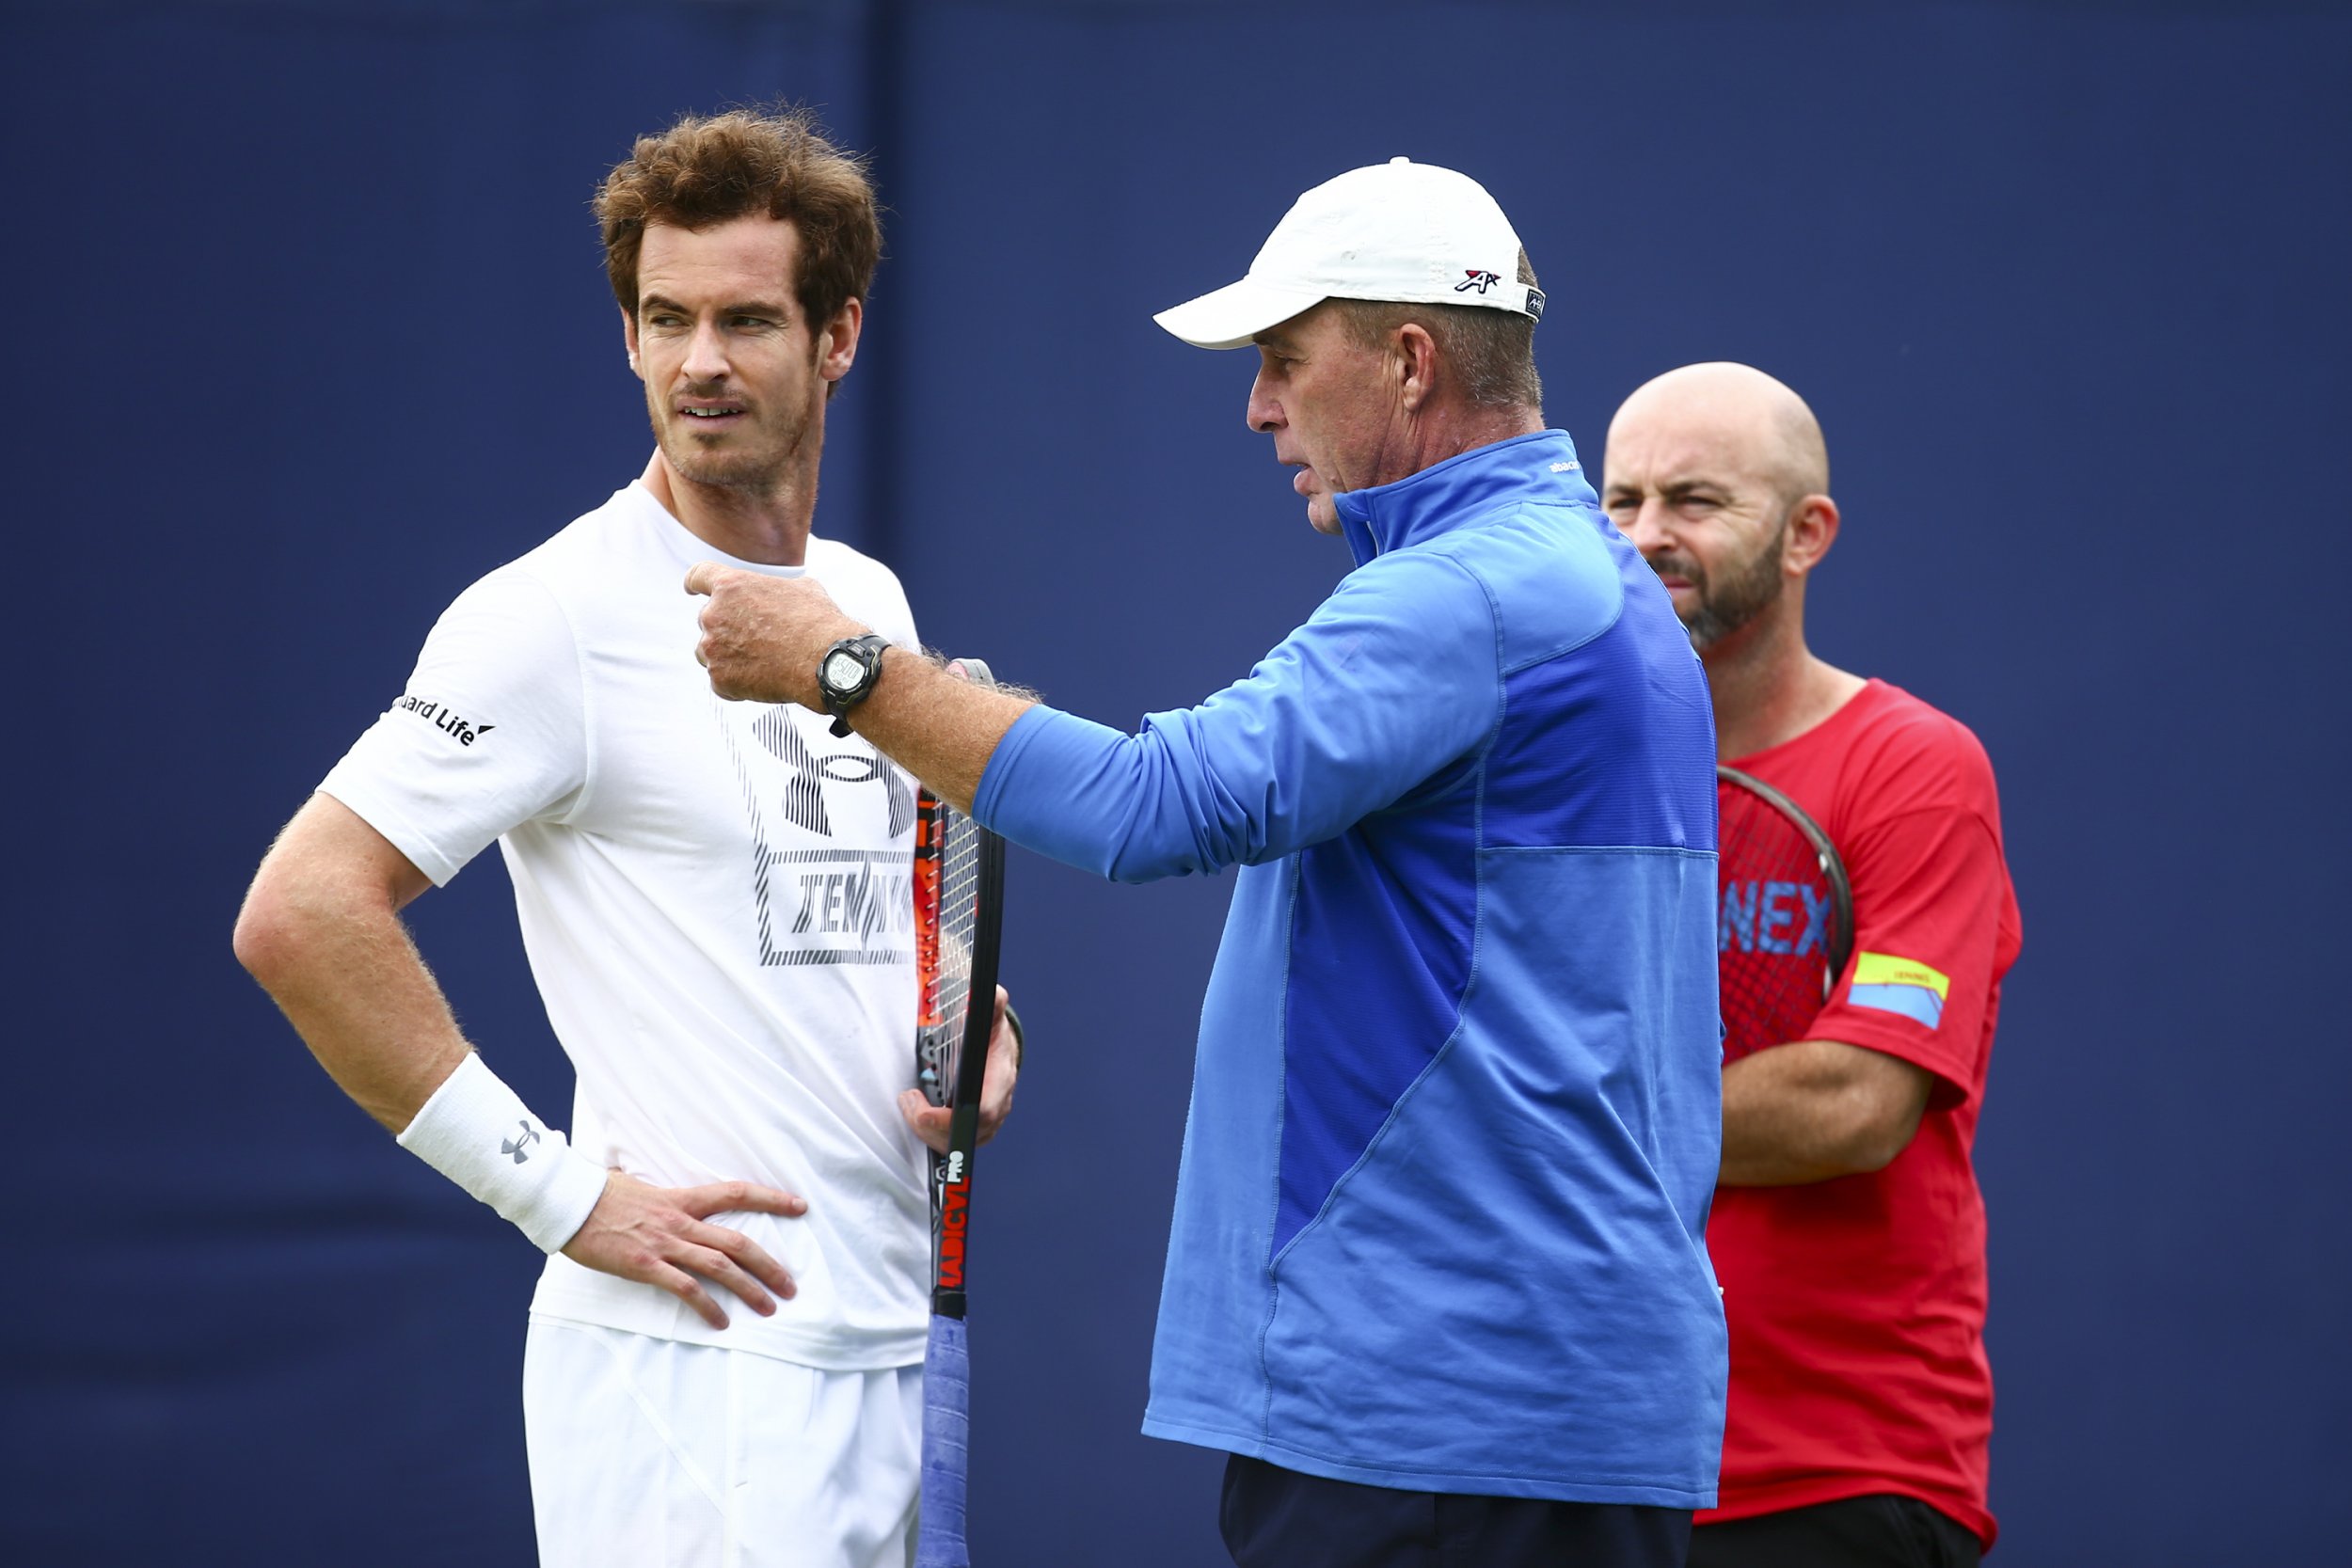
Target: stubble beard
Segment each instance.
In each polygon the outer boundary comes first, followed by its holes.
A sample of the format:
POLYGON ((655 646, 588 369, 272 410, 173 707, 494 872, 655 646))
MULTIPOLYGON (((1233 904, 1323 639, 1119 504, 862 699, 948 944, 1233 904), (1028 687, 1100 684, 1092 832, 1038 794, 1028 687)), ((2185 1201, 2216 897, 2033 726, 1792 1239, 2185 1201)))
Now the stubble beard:
POLYGON ((739 442, 745 434, 755 436, 754 443, 711 449, 703 445, 692 426, 691 416, 673 412, 665 428, 659 407, 652 410, 657 439, 673 472, 693 484, 761 495, 772 494, 791 479, 811 438, 820 429, 817 408, 796 410, 786 428, 733 434, 739 442))
POLYGON ((1787 523, 1785 518, 1769 542, 1719 584, 1711 580, 1696 562, 1684 558, 1662 557, 1651 562, 1661 575, 1680 576, 1692 581, 1697 608, 1682 620, 1693 649, 1703 654, 1754 622, 1778 600, 1787 583, 1780 567, 1787 523))

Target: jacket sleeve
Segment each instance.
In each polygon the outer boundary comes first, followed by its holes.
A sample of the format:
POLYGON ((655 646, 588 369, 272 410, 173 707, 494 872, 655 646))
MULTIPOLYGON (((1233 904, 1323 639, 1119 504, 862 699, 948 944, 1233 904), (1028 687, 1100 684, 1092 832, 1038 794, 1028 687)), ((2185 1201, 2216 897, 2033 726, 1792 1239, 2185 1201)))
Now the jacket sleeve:
POLYGON ((1247 678, 1189 709, 1151 714, 1134 736, 1041 705, 1025 712, 993 752, 976 797, 975 817, 1016 843, 1117 880, 1136 881, 1271 860, 1330 837, 1394 801, 1481 742, 1500 719, 1499 643, 1492 604, 1478 578, 1446 555, 1406 550, 1375 560, 1350 575, 1311 618, 1263 659, 1247 678))

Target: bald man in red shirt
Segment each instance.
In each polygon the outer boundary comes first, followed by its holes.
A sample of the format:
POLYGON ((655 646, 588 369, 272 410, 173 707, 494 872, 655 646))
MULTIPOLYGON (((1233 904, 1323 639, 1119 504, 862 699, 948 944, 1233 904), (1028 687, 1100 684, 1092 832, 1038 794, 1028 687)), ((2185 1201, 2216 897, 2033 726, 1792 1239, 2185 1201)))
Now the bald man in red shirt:
POLYGON ((1635 391, 1612 422, 1606 451, 1603 507, 1661 576, 1706 666, 1717 714, 1719 759, 1780 788, 1823 828, 1848 868, 1855 913, 1853 955, 1802 1039, 1733 1042, 1724 1069, 1724 1160, 1708 1235, 1730 1328, 1731 1377, 1719 1507, 1697 1514, 1692 1568, 1948 1568, 1975 1564, 1996 1532, 1986 1500, 1993 1386, 1981 1338, 1986 1307, 1985 1218, 1970 1159, 2004 974, 2020 949, 2019 917, 2004 860, 1994 776, 1982 747, 1963 725, 1894 686, 1835 668, 1809 652, 1803 628, 1805 585, 1840 529, 1820 426, 1801 398, 1775 379, 1740 364, 1699 364, 1666 373, 1635 391))

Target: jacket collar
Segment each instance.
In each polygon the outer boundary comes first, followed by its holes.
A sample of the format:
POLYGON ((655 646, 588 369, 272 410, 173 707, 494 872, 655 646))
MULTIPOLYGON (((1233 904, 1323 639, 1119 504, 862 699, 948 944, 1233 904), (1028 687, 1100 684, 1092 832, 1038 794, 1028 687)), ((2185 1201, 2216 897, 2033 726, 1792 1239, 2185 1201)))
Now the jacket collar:
POLYGON ((1559 503, 1593 500, 1568 434, 1554 428, 1472 449, 1389 484, 1333 494, 1343 534, 1359 567, 1378 555, 1435 538, 1496 507, 1520 499, 1559 503))

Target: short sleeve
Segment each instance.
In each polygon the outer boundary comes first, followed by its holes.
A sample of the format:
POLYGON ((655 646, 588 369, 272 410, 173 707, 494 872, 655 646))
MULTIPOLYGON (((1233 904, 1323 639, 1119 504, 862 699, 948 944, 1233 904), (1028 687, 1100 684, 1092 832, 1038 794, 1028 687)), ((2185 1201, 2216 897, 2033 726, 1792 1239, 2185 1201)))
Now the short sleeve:
POLYGON ((1856 927, 1852 960, 1807 1036, 1877 1050, 1920 1066, 1942 1080, 1934 1100, 1946 1105, 1973 1098, 1981 1088, 1983 1028, 2010 925, 2008 875, 1996 834, 1979 815, 1962 807, 1921 808, 1867 824, 1840 847, 1852 889, 1856 927))
POLYGON ((437 885, 447 883, 472 857, 511 828, 533 819, 560 819, 575 806, 587 783, 590 763, 580 660, 569 621, 549 591, 527 572, 513 566, 489 575, 462 594, 434 626, 403 694, 331 770, 319 786, 377 830, 437 885))

